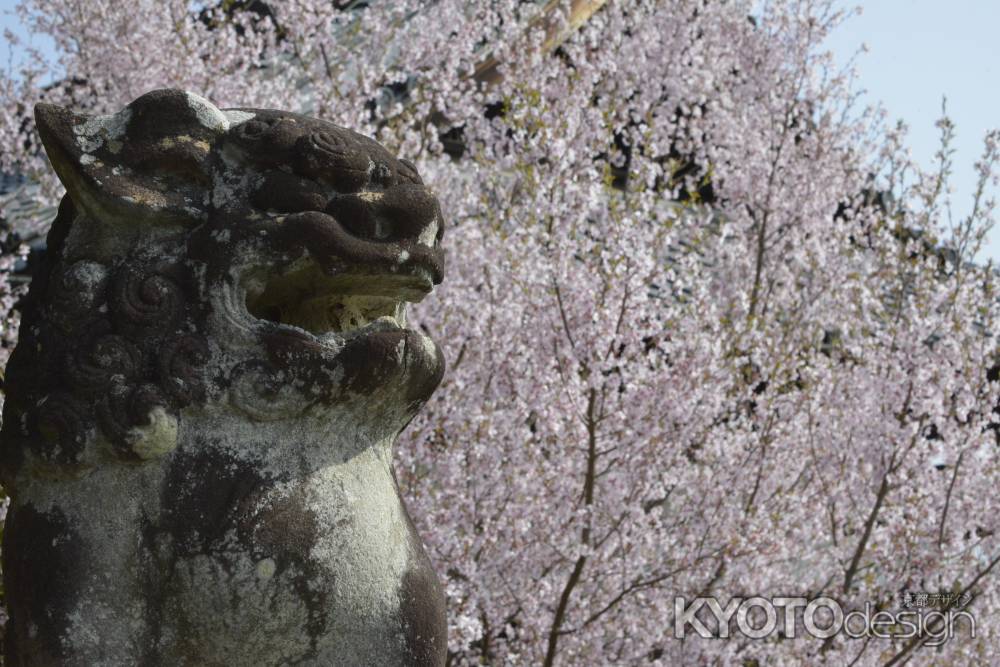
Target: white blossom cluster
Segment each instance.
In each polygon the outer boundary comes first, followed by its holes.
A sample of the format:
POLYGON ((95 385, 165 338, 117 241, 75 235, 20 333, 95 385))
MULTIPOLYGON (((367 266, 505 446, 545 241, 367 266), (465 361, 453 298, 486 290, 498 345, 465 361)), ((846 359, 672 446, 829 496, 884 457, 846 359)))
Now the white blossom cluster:
POLYGON ((945 207, 950 124, 944 120, 941 169, 923 171, 907 157, 902 128, 888 128, 878 111, 857 109, 849 78, 822 49, 823 38, 843 17, 822 0, 685 0, 537 3, 408 0, 362 3, 347 11, 326 0, 272 1, 270 15, 194 8, 181 0, 25 0, 20 11, 36 28, 55 37, 62 61, 34 60, 20 79, 0 76, 0 167, 48 179, 24 111, 41 99, 107 113, 153 87, 183 87, 223 105, 302 110, 370 134, 417 165, 442 200, 447 218, 447 281, 412 318, 442 342, 450 368, 434 399, 402 436, 397 470, 408 504, 447 588, 453 665, 652 664, 966 665, 1000 663, 998 494, 996 340, 999 316, 994 272, 969 263, 995 215, 997 135, 987 137, 975 210, 967 220, 951 221, 945 207), (933 649, 908 641, 789 638, 678 641, 672 635, 675 596, 829 595, 851 610, 868 602, 897 609, 902 591, 970 592, 979 632, 933 649), (43 89, 38 83, 53 68, 77 82, 43 89))

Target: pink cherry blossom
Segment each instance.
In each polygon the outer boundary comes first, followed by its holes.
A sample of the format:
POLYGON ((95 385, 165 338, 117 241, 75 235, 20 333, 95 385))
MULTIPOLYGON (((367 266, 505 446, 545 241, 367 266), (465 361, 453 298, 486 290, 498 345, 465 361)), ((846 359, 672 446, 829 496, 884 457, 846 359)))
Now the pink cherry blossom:
MULTIPOLYGON (((824 36, 844 18, 823 0, 522 3, 407 0, 365 3, 284 0, 264 14, 176 0, 22 0, 17 11, 30 26, 56 40, 58 62, 34 54, 23 71, 0 74, 0 168, 36 178, 51 199, 61 194, 36 141, 29 111, 40 100, 106 113, 155 87, 189 88, 221 105, 283 108, 313 114, 365 132, 412 161, 438 193, 448 218, 448 278, 416 311, 412 319, 441 341, 450 367, 435 397, 400 437, 398 479, 448 592, 451 665, 743 664, 963 665, 1000 663, 998 493, 996 340, 1000 324, 996 271, 971 262, 996 214, 995 190, 1000 134, 986 137, 974 212, 956 222, 946 212, 950 121, 943 119, 940 163, 924 169, 907 157, 904 128, 890 126, 880 110, 858 108, 849 78, 823 49, 824 36), (870 602, 893 610, 907 591, 971 591, 978 636, 956 638, 937 649, 882 639, 674 639, 675 596, 829 595, 851 610, 870 602)), ((0 264, 3 335, 8 346, 17 328, 9 255, 0 264)))

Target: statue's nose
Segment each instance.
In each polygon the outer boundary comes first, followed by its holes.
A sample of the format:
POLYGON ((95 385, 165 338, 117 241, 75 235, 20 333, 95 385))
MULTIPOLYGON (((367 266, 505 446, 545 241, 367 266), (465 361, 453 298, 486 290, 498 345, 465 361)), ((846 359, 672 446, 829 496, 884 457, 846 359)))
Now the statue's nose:
POLYGON ((438 244, 443 234, 443 220, 437 199, 425 186, 417 184, 405 183, 395 185, 384 191, 365 191, 334 197, 327 206, 326 212, 334 217, 352 234, 365 240, 424 245, 431 249, 438 244))

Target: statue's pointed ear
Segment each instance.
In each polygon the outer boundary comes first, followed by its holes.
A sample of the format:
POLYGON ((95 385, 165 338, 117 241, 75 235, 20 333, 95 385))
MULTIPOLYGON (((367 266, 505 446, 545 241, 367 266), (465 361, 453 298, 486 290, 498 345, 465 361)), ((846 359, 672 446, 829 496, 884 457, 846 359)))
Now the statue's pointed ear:
POLYGON ((115 114, 103 116, 82 115, 52 104, 38 104, 35 109, 36 124, 47 154, 58 176, 75 202, 99 220, 147 221, 159 224, 188 224, 204 219, 207 212, 206 193, 211 188, 212 148, 217 139, 227 131, 230 122, 219 109, 199 96, 179 90, 157 90, 142 96, 115 114))

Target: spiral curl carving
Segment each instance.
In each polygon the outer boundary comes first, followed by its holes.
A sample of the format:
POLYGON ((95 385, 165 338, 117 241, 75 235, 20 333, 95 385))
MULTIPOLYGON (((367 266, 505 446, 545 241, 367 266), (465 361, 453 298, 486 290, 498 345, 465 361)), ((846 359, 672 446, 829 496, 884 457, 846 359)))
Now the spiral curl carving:
POLYGON ((134 344, 124 337, 116 334, 107 334, 96 337, 90 345, 77 352, 72 351, 67 355, 66 372, 71 386, 83 395, 95 395, 105 392, 116 376, 126 380, 133 380, 141 374, 143 357, 141 350, 134 344))
POLYGON ((86 445, 93 432, 93 426, 86 403, 72 394, 64 392, 48 395, 34 410, 34 420, 35 428, 41 436, 41 449, 37 452, 42 460, 54 464, 73 465, 81 463, 86 445))
POLYGON ((124 332, 142 335, 171 329, 182 313, 185 301, 183 291, 177 283, 163 275, 157 273, 147 274, 133 267, 127 267, 117 275, 113 290, 111 307, 115 324, 124 332))
POLYGON ((107 297, 108 271, 106 266, 95 262, 85 260, 74 263, 59 274, 53 284, 49 286, 50 302, 48 308, 49 319, 65 332, 85 330, 88 322, 94 320, 94 313, 107 297))
POLYGON ((126 458, 137 458, 132 450, 132 433, 135 428, 147 425, 152 411, 158 407, 170 411, 168 398, 160 387, 150 383, 135 385, 115 384, 109 393, 96 404, 96 412, 99 425, 117 451, 126 458))
POLYGON ((168 342, 164 347, 158 358, 158 370, 161 386, 178 407, 183 407, 195 402, 199 402, 205 399, 205 387, 199 375, 199 369, 209 360, 210 352, 207 342, 199 336, 191 335, 183 335, 168 342))
POLYGON ((230 373, 229 403, 255 421, 274 421, 299 415, 306 409, 307 404, 289 372, 276 369, 265 361, 259 360, 249 360, 236 365, 230 373))

